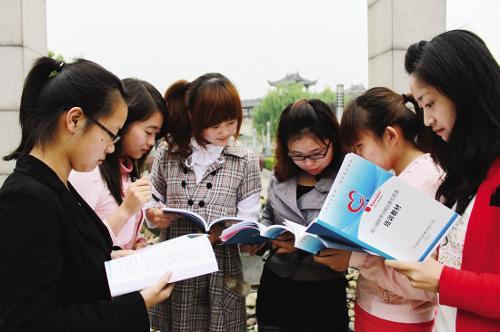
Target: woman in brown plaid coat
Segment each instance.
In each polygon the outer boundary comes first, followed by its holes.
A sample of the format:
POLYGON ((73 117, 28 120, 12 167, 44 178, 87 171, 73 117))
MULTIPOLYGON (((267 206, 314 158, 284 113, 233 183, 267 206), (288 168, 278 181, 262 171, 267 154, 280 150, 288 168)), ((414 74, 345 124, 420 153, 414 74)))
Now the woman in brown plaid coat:
MULTIPOLYGON (((234 141, 233 137, 237 137, 242 119, 242 111, 240 99, 235 88, 227 78, 219 74, 205 74, 192 82, 178 81, 167 90, 165 97, 169 110, 169 132, 164 143, 158 149, 151 175, 153 190, 169 207, 188 209, 201 215, 208 221, 225 216, 236 216, 255 220, 259 217, 260 172, 258 159, 256 155, 234 141)), ((215 245, 214 249, 219 267, 219 272, 182 281, 177 283, 169 301, 156 306, 150 311, 151 327, 163 331, 246 331, 246 318, 242 270, 238 247, 215 245)), ((200 232, 193 223, 186 219, 164 214, 157 208, 147 210, 147 219, 162 229, 160 236, 161 241, 187 234, 200 232)), ((209 239, 216 244, 221 228, 212 228, 209 239)))

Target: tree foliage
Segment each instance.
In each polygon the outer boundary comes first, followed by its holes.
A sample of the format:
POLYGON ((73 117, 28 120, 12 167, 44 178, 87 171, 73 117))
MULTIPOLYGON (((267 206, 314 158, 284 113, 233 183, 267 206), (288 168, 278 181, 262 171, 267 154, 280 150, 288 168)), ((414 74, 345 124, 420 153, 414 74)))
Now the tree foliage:
POLYGON ((253 110, 252 115, 254 128, 260 133, 266 128, 266 124, 269 120, 271 124, 271 133, 273 137, 275 132, 276 132, 277 122, 282 111, 285 107, 296 100, 304 98, 311 99, 315 98, 323 101, 333 107, 336 99, 336 94, 328 87, 319 93, 312 93, 306 90, 302 83, 295 83, 293 84, 288 84, 280 85, 275 89, 270 90, 267 94, 253 110))
POLYGON ((56 53, 50 50, 49 49, 47 56, 54 59, 55 60, 60 62, 64 62, 65 60, 64 56, 60 54, 56 54, 56 53))

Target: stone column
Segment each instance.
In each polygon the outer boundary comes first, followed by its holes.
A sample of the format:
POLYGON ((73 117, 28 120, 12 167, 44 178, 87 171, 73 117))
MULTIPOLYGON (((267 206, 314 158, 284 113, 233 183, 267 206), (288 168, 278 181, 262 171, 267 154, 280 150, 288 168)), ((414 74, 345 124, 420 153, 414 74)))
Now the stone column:
POLYGON ((417 41, 430 39, 436 35, 445 31, 446 27, 446 0, 368 0, 368 31, 369 87, 384 86, 402 93, 408 91, 407 75, 404 69, 404 56, 408 46, 417 41))
MULTIPOLYGON (((6 155, 16 147, 20 138, 20 129, 18 120, 20 99, 22 91, 23 82, 35 58, 47 54, 46 21, 46 0, 0 0, 0 157, 6 155)), ((0 186, 14 166, 14 162, 7 162, 0 160, 0 186)))

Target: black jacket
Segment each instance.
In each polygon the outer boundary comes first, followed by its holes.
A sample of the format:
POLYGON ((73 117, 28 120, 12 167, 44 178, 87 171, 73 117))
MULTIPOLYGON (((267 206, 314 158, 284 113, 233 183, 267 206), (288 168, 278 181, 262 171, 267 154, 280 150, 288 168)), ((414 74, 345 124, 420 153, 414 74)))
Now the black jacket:
POLYGON ((99 218, 70 185, 68 189, 48 166, 31 155, 18 160, 14 172, 6 180, 0 191, 0 331, 149 331, 149 321, 144 301, 138 292, 111 299, 105 275, 104 261, 109 260, 112 244, 108 231, 99 218))

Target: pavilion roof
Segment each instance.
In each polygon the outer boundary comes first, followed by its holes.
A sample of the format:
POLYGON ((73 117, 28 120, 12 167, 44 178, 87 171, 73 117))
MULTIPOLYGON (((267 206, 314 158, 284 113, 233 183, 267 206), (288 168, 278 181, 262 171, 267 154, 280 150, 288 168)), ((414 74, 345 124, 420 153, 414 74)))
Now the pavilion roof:
POLYGON ((300 76, 301 75, 297 72, 291 74, 287 73, 287 75, 283 78, 276 81, 272 81, 268 80, 268 82, 271 86, 275 86, 281 84, 299 83, 303 83, 306 87, 313 85, 317 83, 317 80, 312 80, 306 79, 300 76))

